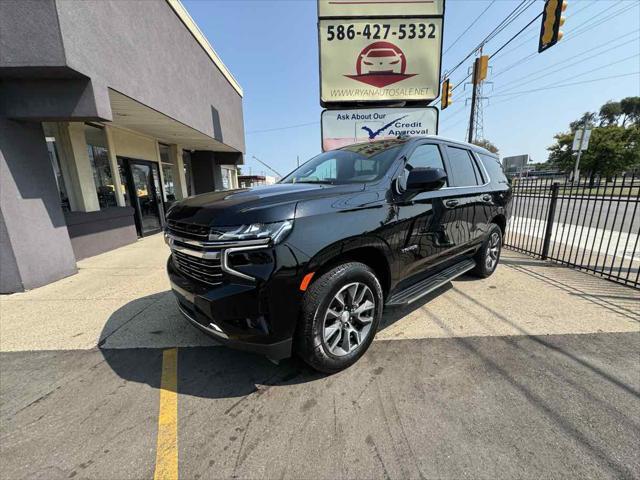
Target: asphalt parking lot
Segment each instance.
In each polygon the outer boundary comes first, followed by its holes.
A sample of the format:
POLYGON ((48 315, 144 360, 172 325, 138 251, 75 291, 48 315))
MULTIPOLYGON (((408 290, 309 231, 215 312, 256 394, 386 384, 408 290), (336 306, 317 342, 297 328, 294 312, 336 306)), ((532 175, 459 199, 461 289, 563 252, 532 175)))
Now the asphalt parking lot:
POLYGON ((184 323, 176 312, 162 270, 167 253, 158 237, 151 237, 136 244, 80 263, 80 274, 38 290, 0 298, 0 473, 2 478, 166 478, 176 474, 181 478, 546 478, 640 478, 640 292, 507 251, 496 274, 483 282, 464 276, 407 309, 386 311, 382 328, 369 352, 354 367, 333 376, 317 374, 295 359, 275 365, 261 357, 220 347, 184 323))

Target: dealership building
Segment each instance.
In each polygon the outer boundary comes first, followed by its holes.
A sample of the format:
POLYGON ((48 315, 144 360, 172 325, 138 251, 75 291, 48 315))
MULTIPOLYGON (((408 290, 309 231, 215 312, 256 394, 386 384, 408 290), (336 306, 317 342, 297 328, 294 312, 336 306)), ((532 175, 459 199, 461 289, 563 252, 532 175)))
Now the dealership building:
POLYGON ((140 238, 163 230, 164 214, 172 202, 200 193, 238 187, 236 166, 243 163, 244 143, 242 89, 178 0, 103 0, 99 2, 81 2, 73 0, 1 0, 0 13, 0 294, 34 288, 76 273, 76 261, 128 244, 140 238))

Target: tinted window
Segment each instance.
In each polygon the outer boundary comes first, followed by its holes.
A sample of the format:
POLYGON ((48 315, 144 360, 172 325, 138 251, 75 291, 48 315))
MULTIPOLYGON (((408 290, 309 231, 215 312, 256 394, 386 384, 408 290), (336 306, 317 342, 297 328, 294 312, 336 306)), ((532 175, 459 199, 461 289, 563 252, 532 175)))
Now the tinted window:
POLYGON ((396 140, 391 140, 353 145, 321 154, 308 161, 282 180, 281 183, 322 183, 337 184, 370 182, 380 179, 387 171, 399 153, 403 142, 396 140))
POLYGON ((454 186, 474 186, 484 183, 480 172, 469 151, 465 149, 453 147, 447 147, 448 154, 454 183, 454 186))
POLYGON ((440 168, 444 169, 444 165, 438 146, 433 144, 421 145, 417 147, 410 157, 407 163, 414 168, 440 168))
POLYGON ((482 161, 489 175, 491 180, 498 183, 509 183, 504 173, 502 166, 497 158, 484 154, 479 153, 478 155, 482 161))

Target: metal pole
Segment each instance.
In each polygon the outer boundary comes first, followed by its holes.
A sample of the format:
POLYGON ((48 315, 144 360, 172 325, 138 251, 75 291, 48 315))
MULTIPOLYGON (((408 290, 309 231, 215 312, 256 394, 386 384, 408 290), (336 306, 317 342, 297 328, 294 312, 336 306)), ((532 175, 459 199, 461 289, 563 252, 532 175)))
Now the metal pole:
POLYGON ((252 158, 259 162, 261 164, 268 168, 271 171, 277 175, 277 176, 282 177, 282 175, 277 171, 271 167, 266 163, 261 160, 254 155, 252 155, 252 158))
POLYGON ((469 126, 468 139, 468 143, 472 143, 474 134, 475 124, 474 126, 475 120, 476 101, 477 93, 477 79, 479 62, 479 58, 476 58, 474 62, 472 80, 473 87, 472 96, 472 102, 470 115, 469 126))
POLYGON ((541 255, 541 259, 547 259, 549 250, 553 227, 553 223, 555 215, 556 207, 558 196, 559 189, 560 183, 553 183, 551 187, 551 196, 549 209, 544 237, 543 247, 541 255))
POLYGON ((573 179, 574 185, 578 181, 579 183, 579 165, 582 152, 584 143, 586 130, 587 126, 587 120, 585 119, 582 131, 579 148, 577 155, 574 171, 573 179))

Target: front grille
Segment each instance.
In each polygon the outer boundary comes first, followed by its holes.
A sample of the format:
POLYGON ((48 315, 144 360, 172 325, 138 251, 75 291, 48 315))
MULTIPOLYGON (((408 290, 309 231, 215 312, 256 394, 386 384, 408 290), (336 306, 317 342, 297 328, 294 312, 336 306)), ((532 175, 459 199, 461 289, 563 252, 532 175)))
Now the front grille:
POLYGON ((222 283, 222 272, 219 259, 205 259, 193 256, 177 251, 173 251, 174 263, 179 270, 185 274, 201 282, 211 285, 218 285, 222 283))
POLYGON ((208 226, 190 223, 180 222, 173 220, 169 220, 167 223, 169 232, 177 236, 187 238, 201 240, 207 240, 210 232, 210 227, 208 226))

